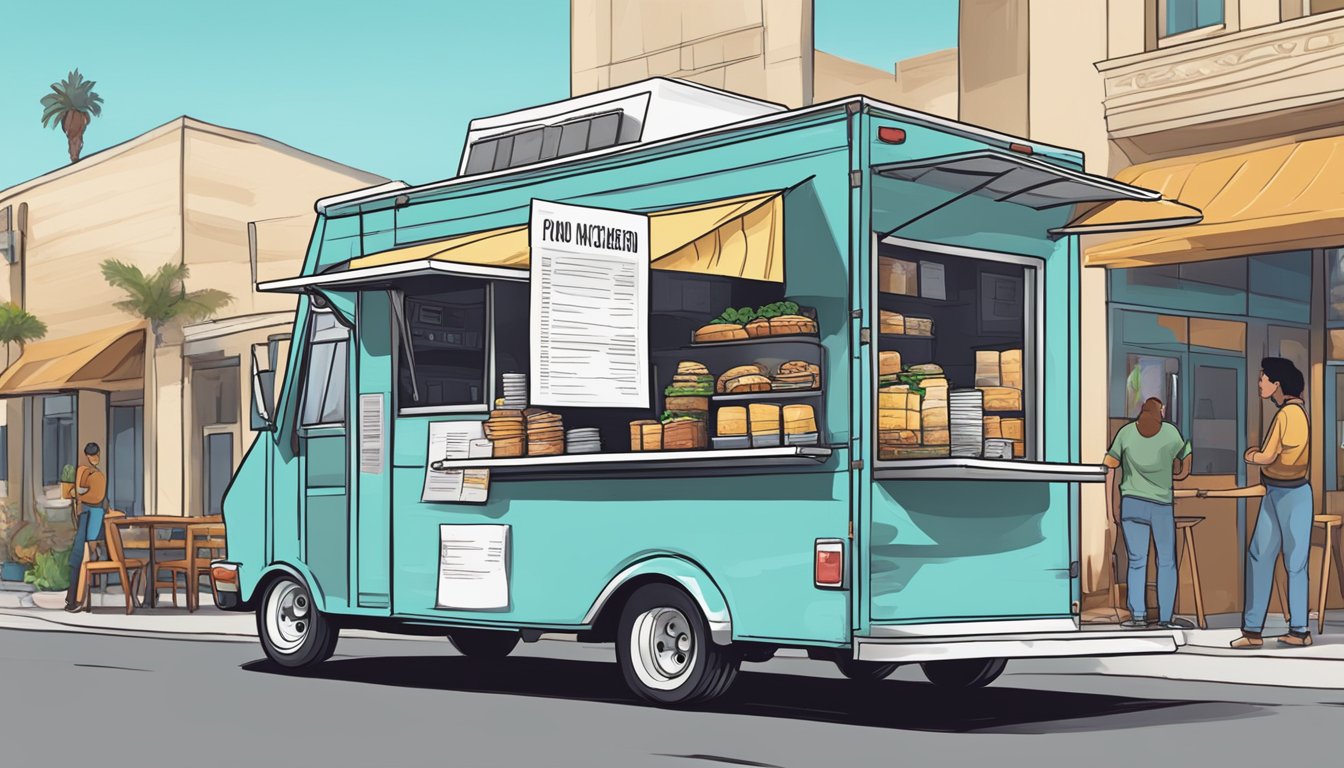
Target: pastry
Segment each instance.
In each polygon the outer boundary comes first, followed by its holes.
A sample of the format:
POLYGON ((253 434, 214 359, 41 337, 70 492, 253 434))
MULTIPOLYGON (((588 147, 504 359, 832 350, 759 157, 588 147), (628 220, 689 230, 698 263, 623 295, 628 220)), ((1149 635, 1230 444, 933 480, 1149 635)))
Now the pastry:
POLYGON ((772 333, 770 320, 766 318, 758 318, 746 324, 745 330, 748 335, 753 338, 769 336, 772 333))
POLYGON ((818 333, 818 327, 815 320, 801 315, 782 315, 769 319, 770 335, 814 335, 818 333))

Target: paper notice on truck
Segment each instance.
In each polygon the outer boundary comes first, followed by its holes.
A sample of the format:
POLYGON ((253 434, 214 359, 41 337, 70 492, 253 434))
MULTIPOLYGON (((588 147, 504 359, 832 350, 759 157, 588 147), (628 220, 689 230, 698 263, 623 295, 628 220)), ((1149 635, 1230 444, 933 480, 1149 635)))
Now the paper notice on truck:
POLYGON ((476 421, 434 422, 429 424, 427 460, 422 496, 422 502, 458 502, 483 503, 488 500, 489 469, 437 470, 432 467, 436 461, 461 460, 471 458, 487 458, 492 455, 490 442, 483 437, 483 423, 476 421))
POLYGON ((472 610, 504 609, 509 607, 508 557, 510 525, 468 525, 444 524, 440 527, 440 558, 437 597, 437 608, 472 610))
POLYGON ((530 221, 530 326, 533 340, 530 356, 530 403, 541 406, 650 408, 648 329, 649 301, 649 221, 646 215, 533 200, 530 221))

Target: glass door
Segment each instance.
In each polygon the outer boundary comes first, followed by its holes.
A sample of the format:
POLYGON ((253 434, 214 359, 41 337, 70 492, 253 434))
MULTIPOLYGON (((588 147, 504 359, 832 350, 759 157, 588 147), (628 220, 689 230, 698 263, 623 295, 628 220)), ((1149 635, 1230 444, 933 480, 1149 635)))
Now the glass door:
POLYGON ((109 411, 109 435, 106 458, 111 508, 124 512, 128 516, 144 515, 144 457, 143 434, 143 404, 111 405, 109 411))
POLYGON ((1246 448, 1245 410, 1247 380, 1245 358, 1203 353, 1191 353, 1190 360, 1193 374, 1188 399, 1190 404, 1189 433, 1193 451, 1192 475, 1207 475, 1233 477, 1239 485, 1245 479, 1245 465, 1241 458, 1246 448))

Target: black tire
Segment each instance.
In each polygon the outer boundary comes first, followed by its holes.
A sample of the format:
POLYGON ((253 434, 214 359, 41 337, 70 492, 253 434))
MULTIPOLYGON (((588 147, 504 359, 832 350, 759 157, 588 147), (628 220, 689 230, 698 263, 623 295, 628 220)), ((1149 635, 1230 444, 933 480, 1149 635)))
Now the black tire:
POLYGON ((1003 658, 974 659, 922 662, 921 667, 927 679, 932 683, 941 687, 967 689, 984 687, 996 680, 1005 669, 1007 660, 1003 658))
POLYGON ((835 664, 842 675, 852 680, 863 682, 874 682, 882 680, 891 675, 900 665, 896 663, 877 662, 856 660, 844 657, 835 659, 835 664))
POLYGON ((728 647, 716 645, 711 639, 708 625, 695 602, 681 589, 665 584, 648 584, 635 591, 622 609, 617 637, 617 659, 627 686, 640 698, 662 705, 690 705, 706 702, 725 693, 735 678, 741 657, 728 647))
POLYGON ((326 616, 317 610, 308 587, 296 578, 284 576, 273 582, 267 589, 256 612, 258 633, 264 652, 270 660, 283 668, 294 670, 310 668, 332 657, 339 638, 339 628, 326 616))
POLYGON ((448 637, 453 646, 465 657, 481 660, 498 660, 507 657, 516 646, 521 636, 515 632, 469 628, 453 629, 448 637))

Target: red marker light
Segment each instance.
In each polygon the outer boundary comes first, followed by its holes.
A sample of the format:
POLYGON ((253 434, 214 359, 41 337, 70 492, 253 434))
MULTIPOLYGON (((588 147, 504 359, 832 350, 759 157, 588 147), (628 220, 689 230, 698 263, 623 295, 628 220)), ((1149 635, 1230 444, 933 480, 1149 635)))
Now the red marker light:
POLYGON ((842 587, 844 582, 844 562, 843 543, 838 540, 818 540, 815 545, 814 580, 816 586, 834 588, 842 587))
POLYGON ((1028 145, 1017 143, 1011 143, 1009 146, 1009 150, 1011 151, 1029 155, 1034 154, 1032 147, 1028 145))
POLYGON ((904 142, 906 138, 906 133, 903 129, 892 127, 879 127, 878 132, 878 137, 881 142, 892 144, 900 144, 904 142))

